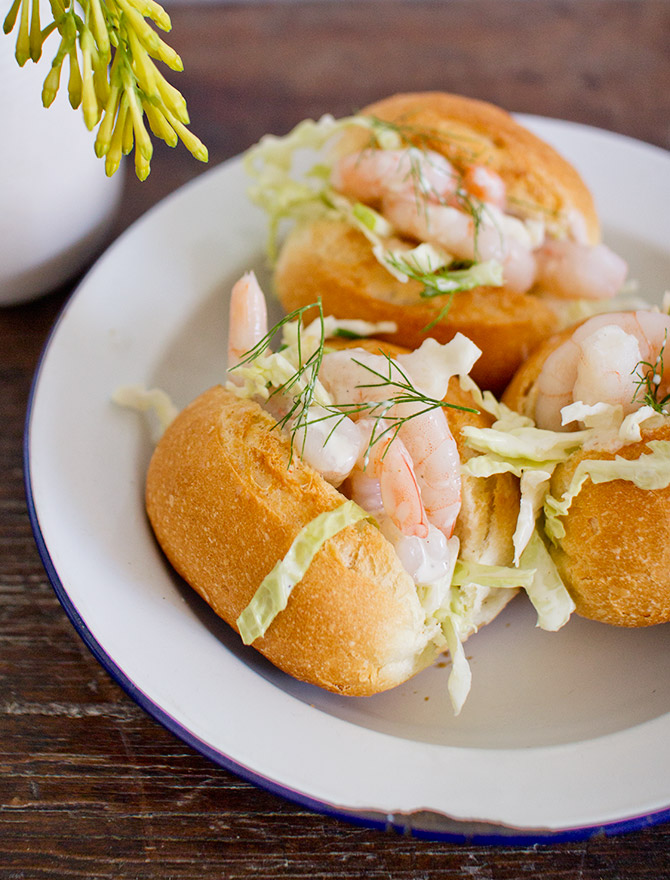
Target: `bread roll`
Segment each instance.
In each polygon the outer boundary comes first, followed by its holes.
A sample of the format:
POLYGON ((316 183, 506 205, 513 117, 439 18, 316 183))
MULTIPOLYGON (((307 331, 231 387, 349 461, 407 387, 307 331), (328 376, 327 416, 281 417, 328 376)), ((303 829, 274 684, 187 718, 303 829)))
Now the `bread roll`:
MULTIPOLYGON (((480 386, 500 393, 535 346, 554 331, 562 321, 556 302, 506 287, 480 287, 454 294, 448 315, 426 330, 445 306, 445 296, 422 298, 423 285, 417 281, 399 281, 377 261, 364 234, 341 219, 324 217, 298 224, 289 234, 279 254, 274 277, 277 294, 288 311, 321 299, 326 313, 342 317, 391 320, 397 324, 397 332, 384 338, 415 349, 428 334, 445 343, 460 331, 481 348, 483 352, 471 375, 480 386)), ((504 110, 482 101, 439 92, 398 94, 367 107, 361 113, 405 126, 407 131, 416 132, 416 145, 445 155, 459 173, 475 163, 495 170, 506 184, 509 210, 523 217, 541 218, 553 236, 569 236, 576 217, 584 238, 594 244, 600 240, 600 228, 592 197, 575 169, 547 144, 519 124, 504 110)), ((343 135, 338 154, 361 151, 369 144, 369 133, 354 128, 343 135)))
MULTIPOLYGON (((670 488, 648 490, 639 488, 627 480, 620 479, 598 484, 588 481, 572 502, 567 516, 562 518, 566 533, 551 550, 552 556, 581 616, 605 623, 631 627, 646 626, 670 621, 670 488)), ((565 491, 578 464, 585 459, 614 459, 615 455, 627 459, 636 459, 648 453, 650 440, 670 440, 670 424, 653 431, 644 431, 642 442, 624 446, 615 451, 582 450, 555 469, 551 483, 551 492, 557 498, 565 491)))
MULTIPOLYGON (((625 478, 595 484, 589 477, 572 502, 566 515, 560 518, 566 534, 549 544, 550 552, 580 616, 610 624, 635 627, 670 621, 670 487, 644 490, 625 478)), ((651 428, 642 427, 640 442, 626 443, 605 433, 600 441, 590 441, 588 447, 579 449, 553 471, 549 492, 559 499, 567 489, 579 464, 583 461, 624 459, 637 460, 651 451, 650 441, 670 441, 670 423, 666 417, 659 417, 651 428)), ((534 419, 538 393, 538 377, 547 358, 574 334, 576 328, 570 328, 546 340, 519 370, 503 396, 503 402, 520 413, 534 419)))
MULTIPOLYGON (((158 542, 176 570, 232 628, 275 562, 283 558, 300 529, 322 512, 337 508, 346 499, 314 470, 297 458, 289 468, 290 442, 260 405, 218 386, 206 391, 181 413, 163 435, 152 457, 146 483, 146 508, 158 542)), ((265 635, 252 644, 274 664, 295 677, 340 694, 366 696, 399 684, 432 662, 444 646, 436 638, 435 624, 427 623, 413 579, 404 571, 392 546, 373 523, 365 519, 331 537, 317 553, 304 578, 294 587, 285 610, 274 619, 265 635)), ((464 558, 509 565, 518 494, 516 480, 507 474, 485 480, 464 479, 463 504, 457 527, 464 558)), ((516 592, 503 589, 481 608, 478 626, 492 619, 516 592)), ((486 425, 488 416, 448 411, 457 440, 459 426, 470 420, 486 425)), ((467 403, 460 389, 454 389, 454 400, 467 403)))

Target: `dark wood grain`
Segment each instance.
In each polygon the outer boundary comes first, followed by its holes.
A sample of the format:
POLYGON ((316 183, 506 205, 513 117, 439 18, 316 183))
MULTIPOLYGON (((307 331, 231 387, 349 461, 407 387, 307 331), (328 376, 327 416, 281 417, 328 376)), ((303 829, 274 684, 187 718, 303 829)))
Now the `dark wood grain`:
MULTIPOLYGON (((243 781, 195 753, 145 715, 102 670, 76 634, 51 589, 34 544, 24 501, 21 439, 30 381, 49 330, 77 280, 34 303, 0 312, 0 880, 99 880, 202 880, 206 878, 321 878, 518 880, 525 877, 650 880, 670 877, 670 824, 613 837, 536 847, 482 847, 417 840, 317 815, 243 781)), ((670 3, 654 0, 454 0, 448 2, 337 2, 222 3, 203 6, 170 6, 174 27, 170 40, 185 61, 179 84, 188 99, 194 129, 208 145, 213 165, 241 151, 267 131, 282 133, 305 116, 340 115, 396 90, 439 88, 481 97, 512 109, 590 123, 670 149, 670 3)), ((110 235, 116 236, 160 198, 204 170, 182 149, 157 148, 150 179, 142 185, 128 174, 122 208, 110 235)))

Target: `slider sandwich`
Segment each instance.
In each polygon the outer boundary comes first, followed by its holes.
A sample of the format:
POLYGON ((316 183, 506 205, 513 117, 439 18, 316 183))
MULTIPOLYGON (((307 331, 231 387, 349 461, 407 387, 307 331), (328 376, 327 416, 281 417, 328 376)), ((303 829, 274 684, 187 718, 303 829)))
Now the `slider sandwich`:
POLYGON ((321 300, 325 315, 396 323, 396 330, 382 338, 415 350, 429 335, 445 343, 461 332, 483 351, 471 374, 480 387, 500 393, 532 350, 558 328, 607 307, 625 285, 627 264, 601 242, 600 226, 591 194, 573 166, 552 148, 501 109, 481 101, 440 92, 397 94, 369 106, 351 117, 302 122, 285 137, 266 136, 247 153, 246 166, 253 180, 249 196, 269 214, 275 290, 287 312, 321 300))

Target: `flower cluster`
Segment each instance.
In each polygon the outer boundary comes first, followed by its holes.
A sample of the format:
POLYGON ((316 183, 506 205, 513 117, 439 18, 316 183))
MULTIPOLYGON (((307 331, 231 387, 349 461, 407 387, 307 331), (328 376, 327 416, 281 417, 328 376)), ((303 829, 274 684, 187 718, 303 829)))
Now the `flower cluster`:
POLYGON ((154 62, 158 59, 174 72, 184 69, 179 55, 160 38, 147 19, 165 32, 171 29, 170 17, 155 0, 76 0, 49 0, 53 20, 42 27, 39 0, 14 0, 4 23, 4 33, 12 32, 18 20, 16 57, 19 64, 39 60, 46 40, 54 32, 58 33, 60 42, 42 90, 42 103, 49 107, 58 93, 64 61, 68 62, 68 96, 73 108, 82 107, 85 124, 91 130, 98 126, 94 149, 99 158, 105 157, 105 171, 110 176, 118 169, 122 156, 135 150, 135 171, 142 181, 149 175, 153 146, 145 124, 145 117, 153 134, 174 148, 180 139, 196 159, 207 162, 207 149, 188 128, 189 120, 185 99, 178 90, 169 84, 154 62))

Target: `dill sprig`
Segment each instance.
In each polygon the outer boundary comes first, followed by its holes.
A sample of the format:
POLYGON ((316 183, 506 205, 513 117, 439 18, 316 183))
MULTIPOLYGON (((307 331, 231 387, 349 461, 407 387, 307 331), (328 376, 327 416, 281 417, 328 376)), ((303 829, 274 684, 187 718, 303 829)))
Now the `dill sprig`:
POLYGON ((368 455, 372 445, 388 435, 393 439, 404 424, 435 409, 453 409, 477 414, 477 409, 434 399, 417 390, 401 366, 380 348, 378 353, 386 360, 388 370, 383 372, 355 358, 351 360, 370 373, 371 381, 355 386, 361 389, 390 389, 391 393, 378 399, 349 404, 333 404, 319 401, 316 413, 314 409, 319 373, 325 351, 325 334, 322 302, 318 301, 299 308, 283 317, 253 348, 249 350, 231 370, 250 364, 270 350, 272 342, 286 324, 297 321, 296 343, 297 361, 294 374, 284 382, 271 388, 268 399, 281 396, 287 410, 276 419, 276 426, 287 431, 290 438, 289 468, 296 450, 296 435, 303 430, 302 452, 306 438, 307 429, 312 425, 327 421, 333 422, 324 442, 324 446, 345 418, 363 415, 376 421, 364 455, 368 455), (318 309, 320 333, 311 346, 315 349, 303 360, 302 318, 306 311, 318 309), (398 413, 393 410, 406 403, 414 407, 411 412, 398 413))
MULTIPOLYGON (((378 141, 378 132, 388 132, 394 134, 405 146, 417 146, 424 151, 431 149, 431 144, 442 143, 476 144, 478 140, 475 136, 470 137, 462 132, 455 132, 428 126, 416 125, 403 120, 409 119, 409 115, 402 116, 396 121, 385 120, 373 114, 368 117, 372 123, 373 135, 378 141)), ((464 158, 474 161, 478 156, 478 151, 474 148, 468 150, 464 146, 462 154, 464 158)))
MULTIPOLYGON (((319 298, 315 303, 310 303, 291 312, 278 321, 256 345, 242 356, 240 360, 231 370, 248 365, 271 349, 272 342, 288 323, 297 322, 296 345, 298 363, 292 376, 279 386, 272 387, 268 398, 281 397, 289 404, 286 412, 276 420, 277 427, 284 429, 289 428, 291 447, 289 467, 293 459, 296 435, 301 428, 306 429, 310 422, 308 414, 314 403, 319 373, 324 353, 325 342, 324 319, 322 303, 319 298), (302 319, 305 313, 316 308, 318 312, 318 319, 320 323, 320 333, 316 341, 316 348, 303 361, 303 332, 302 319)), ((303 439, 303 449, 306 436, 306 430, 303 439)))
POLYGON ((116 172, 123 156, 135 151, 135 170, 139 179, 144 180, 149 174, 153 148, 145 122, 145 116, 153 134, 174 148, 180 139, 196 159, 207 162, 207 147, 188 129, 189 121, 185 98, 165 78, 153 61, 158 60, 174 71, 184 70, 181 58, 158 34, 149 21, 162 31, 171 30, 171 21, 165 10, 154 0, 50 0, 51 19, 43 28, 40 19, 40 4, 35 0, 14 0, 3 23, 4 34, 10 33, 18 22, 15 57, 21 67, 29 60, 37 62, 50 35, 56 31, 60 38, 51 67, 43 83, 42 102, 46 108, 52 104, 59 90, 62 70, 67 59, 69 71, 67 88, 70 104, 75 109, 80 107, 88 130, 98 127, 95 143, 96 156, 105 159, 105 171, 109 177, 116 172))
POLYGON ((409 278, 422 284, 423 288, 419 295, 423 298, 432 298, 446 295, 448 298, 436 316, 422 331, 427 332, 447 316, 452 304, 454 294, 483 286, 500 286, 502 282, 502 267, 493 261, 479 262, 472 260, 453 260, 446 266, 434 269, 429 266, 424 269, 418 262, 394 252, 388 252, 385 258, 389 265, 397 272, 404 274, 409 278))
POLYGON ((667 406, 670 401, 670 392, 659 399, 660 388, 664 371, 664 353, 667 342, 667 329, 664 335, 664 341, 654 364, 647 361, 639 361, 632 372, 636 378, 636 389, 631 402, 641 401, 644 405, 649 406, 660 414, 669 415, 667 406))
POLYGON ((417 390, 399 363, 381 349, 377 353, 387 361, 388 371, 384 373, 352 357, 352 361, 367 371, 379 381, 359 384, 355 388, 391 388, 395 391, 380 401, 365 401, 361 403, 338 405, 337 409, 348 416, 364 414, 375 419, 379 425, 383 420, 385 427, 378 435, 373 431, 375 442, 388 434, 394 439, 403 425, 415 418, 437 409, 451 409, 478 414, 477 409, 432 398, 417 390), (422 407, 401 415, 393 413, 393 409, 403 405, 417 406, 422 407))

